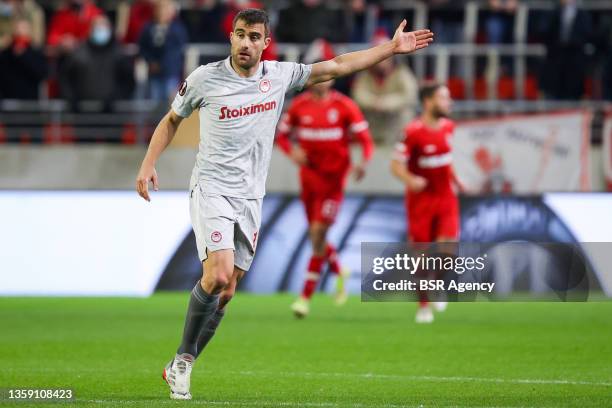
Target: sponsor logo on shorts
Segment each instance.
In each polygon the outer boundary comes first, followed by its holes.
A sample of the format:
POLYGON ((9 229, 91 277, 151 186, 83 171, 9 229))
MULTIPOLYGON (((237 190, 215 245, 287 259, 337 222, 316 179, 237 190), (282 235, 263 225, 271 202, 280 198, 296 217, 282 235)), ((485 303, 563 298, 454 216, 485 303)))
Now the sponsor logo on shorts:
POLYGON ((211 240, 216 243, 220 242, 222 240, 222 236, 221 232, 217 231, 215 231, 211 233, 211 240))
POLYGON ((265 93, 269 91, 271 87, 271 84, 269 80, 268 79, 264 79, 259 82, 259 90, 263 93, 265 93))
POLYGON ((226 106, 221 107, 220 112, 219 119, 221 120, 240 117, 259 113, 276 109, 277 105, 276 101, 267 102, 258 104, 254 104, 245 107, 243 106, 235 108, 230 108, 226 106))

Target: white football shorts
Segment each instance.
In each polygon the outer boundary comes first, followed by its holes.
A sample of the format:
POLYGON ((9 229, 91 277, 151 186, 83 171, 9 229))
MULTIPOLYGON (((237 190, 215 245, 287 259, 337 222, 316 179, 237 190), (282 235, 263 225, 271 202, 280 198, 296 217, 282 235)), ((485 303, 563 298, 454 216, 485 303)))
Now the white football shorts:
POLYGON ((207 259, 208 253, 223 249, 234 249, 234 265, 243 270, 248 271, 254 258, 260 225, 261 225, 262 199, 250 199, 230 197, 216 194, 209 194, 201 191, 199 184, 195 183, 190 190, 190 214, 198 251, 199 258, 202 262, 207 259))

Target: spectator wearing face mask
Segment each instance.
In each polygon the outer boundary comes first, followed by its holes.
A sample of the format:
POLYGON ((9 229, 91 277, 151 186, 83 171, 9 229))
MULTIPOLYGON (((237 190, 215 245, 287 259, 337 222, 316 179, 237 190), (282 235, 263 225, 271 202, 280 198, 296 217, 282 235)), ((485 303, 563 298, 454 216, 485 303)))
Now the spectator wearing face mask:
POLYGON ((155 101, 165 102, 175 94, 182 76, 184 48, 188 40, 187 32, 183 24, 176 17, 176 6, 172 0, 158 0, 156 8, 154 21, 145 26, 139 40, 140 54, 148 64, 149 70, 149 97, 155 101))
POLYGON ((41 50, 32 46, 31 29, 30 23, 26 20, 15 20, 14 27, 10 44, 6 49, 0 52, 0 99, 37 99, 39 96, 39 90, 41 82, 47 75, 47 67, 46 60, 41 50))
POLYGON ((0 49, 3 49, 7 47, 11 41, 12 27, 14 15, 14 2, 11 0, 0 0, 0 49))
POLYGON ((60 85, 62 97, 70 102, 71 106, 76 110, 80 109, 79 102, 85 100, 103 101, 103 107, 108 110, 112 102, 117 99, 129 98, 134 87, 133 72, 131 61, 123 55, 118 45, 113 37, 111 24, 105 15, 95 17, 92 23, 88 40, 76 49, 74 53, 70 55, 61 69, 60 76, 60 85))
POLYGON ((33 0, 0 0, 0 49, 5 47, 12 41, 13 27, 13 23, 17 20, 26 20, 30 26, 30 41, 33 46, 37 48, 41 47, 44 43, 45 27, 44 13, 41 7, 33 0))
POLYGON ((48 33, 47 40, 48 45, 57 50, 62 54, 72 52, 81 42, 86 40, 90 33, 90 27, 92 22, 96 17, 101 15, 102 11, 96 6, 92 0, 67 0, 65 4, 52 16, 48 33))

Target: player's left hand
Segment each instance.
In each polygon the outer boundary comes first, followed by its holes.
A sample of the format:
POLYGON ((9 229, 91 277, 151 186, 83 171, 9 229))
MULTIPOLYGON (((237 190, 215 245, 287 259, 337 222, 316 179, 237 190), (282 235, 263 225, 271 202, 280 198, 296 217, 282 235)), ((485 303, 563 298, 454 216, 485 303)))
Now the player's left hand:
POLYGON ((364 164, 359 164, 354 166, 353 171, 353 176, 356 182, 357 181, 361 181, 364 177, 366 173, 366 169, 364 164))
POLYGON ((404 19, 396 30, 392 40, 394 47, 394 54, 407 54, 426 47, 433 41, 434 34, 429 30, 425 29, 409 32, 403 32, 408 22, 404 19))

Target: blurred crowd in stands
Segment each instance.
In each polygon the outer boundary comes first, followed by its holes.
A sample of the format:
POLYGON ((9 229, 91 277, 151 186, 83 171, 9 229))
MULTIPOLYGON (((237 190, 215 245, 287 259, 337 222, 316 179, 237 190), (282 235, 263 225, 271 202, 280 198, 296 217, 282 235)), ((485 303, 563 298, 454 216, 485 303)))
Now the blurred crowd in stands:
MULTIPOLYGON (((273 7, 273 44, 265 52, 264 59, 279 59, 277 43, 310 43, 319 38, 329 42, 375 44, 389 37, 402 16, 401 10, 384 8, 384 0, 341 0, 334 3, 318 0, 292 0, 277 2, 263 2, 244 0, 196 0, 178 3, 172 0, 141 0, 123 1, 69 0, 44 2, 32 0, 0 0, 0 99, 24 99, 59 98, 66 100, 74 110, 78 110, 78 100, 101 100, 109 110, 111 102, 120 99, 151 99, 165 102, 173 96, 183 75, 185 47, 190 43, 225 43, 232 28, 232 19, 240 9, 250 7, 273 7), (368 35, 369 13, 373 8, 376 12, 375 26, 368 35), (138 76, 147 77, 145 89, 137 86, 138 76)), ((576 100, 590 98, 612 100, 612 11, 595 13, 583 8, 579 0, 555 0, 553 9, 529 13, 527 42, 545 44, 548 56, 537 64, 537 97, 560 100, 576 100), (598 72, 599 92, 592 92, 592 72, 598 72)), ((401 123, 414 114, 417 103, 417 80, 407 63, 389 60, 340 84, 341 90, 352 95, 367 113, 384 128, 401 114, 401 123)), ((475 42, 482 44, 510 44, 514 42, 514 19, 521 0, 485 0, 484 16, 480 18, 475 42)), ((423 2, 428 6, 429 26, 435 32, 437 44, 464 43, 465 0, 431 0, 423 2)), ((499 70, 512 71, 512 61, 503 60, 499 70)))

